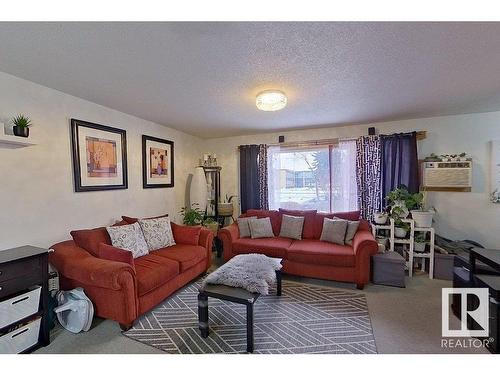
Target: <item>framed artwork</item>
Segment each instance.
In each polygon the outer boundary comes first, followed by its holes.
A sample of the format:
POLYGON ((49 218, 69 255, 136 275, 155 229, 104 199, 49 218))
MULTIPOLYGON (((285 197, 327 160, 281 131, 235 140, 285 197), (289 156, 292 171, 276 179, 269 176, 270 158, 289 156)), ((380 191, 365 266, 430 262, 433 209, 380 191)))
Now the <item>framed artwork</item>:
POLYGON ((174 142, 145 135, 142 136, 143 168, 143 188, 157 188, 174 187, 174 142))
POLYGON ((126 131, 119 129, 97 124, 75 119, 71 119, 71 131, 73 162, 74 183, 76 192, 122 189, 128 189, 127 168, 127 162, 126 131))

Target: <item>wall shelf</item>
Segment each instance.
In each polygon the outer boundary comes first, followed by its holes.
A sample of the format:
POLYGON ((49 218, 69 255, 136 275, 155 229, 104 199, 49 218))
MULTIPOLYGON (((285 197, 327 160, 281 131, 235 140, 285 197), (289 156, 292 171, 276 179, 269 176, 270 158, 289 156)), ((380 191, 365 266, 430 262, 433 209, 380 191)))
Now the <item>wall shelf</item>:
POLYGON ((27 138, 6 134, 0 128, 0 148, 18 148, 32 146, 38 144, 29 137, 27 138))

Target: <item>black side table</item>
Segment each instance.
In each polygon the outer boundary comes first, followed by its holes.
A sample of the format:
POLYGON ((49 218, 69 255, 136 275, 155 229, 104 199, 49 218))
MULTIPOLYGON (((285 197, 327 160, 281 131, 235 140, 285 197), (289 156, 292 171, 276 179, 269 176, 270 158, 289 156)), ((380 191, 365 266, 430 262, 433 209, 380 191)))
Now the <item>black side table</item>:
MULTIPOLYGON (((260 295, 259 293, 252 293, 242 288, 238 288, 222 285, 209 284, 205 286, 205 288, 199 290, 198 299, 198 307, 199 327, 202 338, 207 338, 209 334, 208 296, 210 297, 241 304, 246 306, 247 346, 247 352, 253 352, 254 348, 253 319, 254 315, 253 305, 260 295)), ((276 271, 277 287, 277 295, 281 297, 282 289, 282 279, 281 270, 276 271)))

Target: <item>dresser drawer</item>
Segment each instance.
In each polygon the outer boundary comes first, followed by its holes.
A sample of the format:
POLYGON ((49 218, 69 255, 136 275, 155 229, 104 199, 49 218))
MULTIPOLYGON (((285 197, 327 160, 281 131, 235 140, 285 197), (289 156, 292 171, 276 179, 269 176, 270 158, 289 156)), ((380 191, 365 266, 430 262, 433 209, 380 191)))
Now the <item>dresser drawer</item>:
POLYGON ((13 354, 20 353, 34 346, 38 341, 40 330, 41 318, 37 318, 37 319, 19 328, 0 337, 0 354, 13 354))
POLYGON ((35 273, 40 274, 41 266, 41 257, 32 257, 16 261, 5 263, 0 264, 0 286, 3 281, 18 278, 35 273))
POLYGON ((30 275, 25 275, 24 277, 12 279, 4 281, 0 281, 0 298, 7 297, 20 292, 42 282, 41 277, 38 273, 30 275))
POLYGON ((0 329, 34 314, 38 313, 41 291, 41 286, 36 286, 27 292, 6 300, 0 302, 0 329))

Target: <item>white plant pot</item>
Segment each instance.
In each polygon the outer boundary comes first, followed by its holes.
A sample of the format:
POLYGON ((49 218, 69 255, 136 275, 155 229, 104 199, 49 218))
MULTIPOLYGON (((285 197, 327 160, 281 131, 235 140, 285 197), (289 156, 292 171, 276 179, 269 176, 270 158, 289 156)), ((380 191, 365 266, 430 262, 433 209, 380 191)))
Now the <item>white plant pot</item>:
POLYGON ((414 251, 417 252, 423 252, 425 251, 426 243, 424 242, 415 242, 414 245, 414 251))
POLYGON ((400 238, 405 238, 407 234, 407 230, 403 228, 397 227, 395 227, 394 232, 395 237, 400 238))
POLYGON ((377 224, 382 225, 386 223, 388 218, 388 214, 383 212, 377 212, 375 213, 374 214, 374 222, 377 224))
POLYGON ((432 226, 432 220, 434 215, 434 211, 430 211, 412 210, 411 212, 413 220, 415 221, 415 226, 418 227, 423 228, 427 228, 432 226))
POLYGON ((387 238, 383 237, 377 237, 376 240, 377 241, 379 245, 383 245, 385 247, 387 246, 388 240, 387 238))

